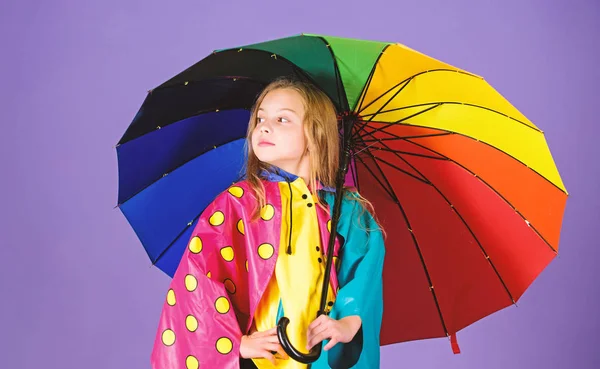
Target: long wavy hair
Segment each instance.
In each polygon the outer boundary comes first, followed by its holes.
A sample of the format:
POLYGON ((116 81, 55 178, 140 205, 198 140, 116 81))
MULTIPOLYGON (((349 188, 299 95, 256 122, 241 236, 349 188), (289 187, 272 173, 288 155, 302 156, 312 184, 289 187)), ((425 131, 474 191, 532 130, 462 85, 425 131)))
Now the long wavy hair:
MULTIPOLYGON (((281 77, 268 84, 258 96, 251 110, 245 143, 246 147, 245 151, 247 155, 245 169, 246 178, 256 197, 256 207, 252 213, 251 220, 257 220, 260 216, 260 212, 265 205, 265 191, 261 179, 261 173, 265 170, 273 170, 272 166, 259 160, 252 148, 252 133, 256 127, 258 110, 267 94, 277 89, 290 89, 296 91, 302 98, 305 112, 304 119, 304 132, 307 145, 309 160, 309 185, 312 195, 318 199, 317 205, 327 210, 327 204, 316 194, 317 180, 325 187, 334 187, 339 166, 340 148, 340 136, 338 128, 338 121, 335 106, 327 95, 315 86, 309 83, 285 77, 281 77)), ((353 196, 345 196, 348 198, 357 200, 374 216, 373 207, 371 203, 355 191, 353 196)), ((346 187, 344 193, 348 193, 346 187)))

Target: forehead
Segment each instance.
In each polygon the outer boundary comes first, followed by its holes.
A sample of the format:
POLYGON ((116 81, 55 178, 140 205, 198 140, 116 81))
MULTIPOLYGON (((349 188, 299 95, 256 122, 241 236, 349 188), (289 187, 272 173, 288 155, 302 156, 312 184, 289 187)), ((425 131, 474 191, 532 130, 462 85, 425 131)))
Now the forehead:
POLYGON ((299 115, 303 115, 304 109, 303 98, 297 91, 290 89, 278 89, 269 92, 264 98, 258 109, 268 112, 276 112, 282 109, 290 109, 294 111, 299 115))

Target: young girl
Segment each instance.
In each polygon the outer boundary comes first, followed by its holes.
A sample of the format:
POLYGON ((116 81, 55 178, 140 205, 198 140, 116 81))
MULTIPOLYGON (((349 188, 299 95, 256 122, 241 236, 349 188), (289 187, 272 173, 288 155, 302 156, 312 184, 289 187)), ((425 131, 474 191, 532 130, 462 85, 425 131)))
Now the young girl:
POLYGON ((384 251, 382 231, 368 210, 369 203, 355 192, 345 189, 337 231, 326 314, 317 317, 324 277, 339 151, 337 120, 333 104, 325 94, 310 84, 280 78, 269 84, 259 96, 252 110, 247 135, 247 158, 245 178, 217 196, 201 215, 167 293, 160 320, 151 359, 153 369, 188 368, 261 368, 379 368, 379 338, 383 305, 382 294, 382 274, 384 251), (287 331, 291 344, 303 353, 324 340, 323 350, 318 360, 308 366, 289 358, 282 349, 277 338, 276 325, 282 315, 290 319, 287 331))

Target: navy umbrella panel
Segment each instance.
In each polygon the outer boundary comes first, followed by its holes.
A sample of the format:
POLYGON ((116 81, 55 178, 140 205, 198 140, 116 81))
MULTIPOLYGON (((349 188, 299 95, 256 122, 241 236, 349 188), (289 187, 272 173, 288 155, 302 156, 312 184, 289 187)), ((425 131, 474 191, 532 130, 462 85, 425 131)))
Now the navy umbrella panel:
POLYGON ((245 137, 249 114, 249 110, 235 109, 198 115, 146 134, 117 147, 119 166, 119 207, 136 233, 153 264, 172 277, 178 265, 196 221, 201 213, 217 194, 240 178, 243 166, 245 137))
POLYGON ((118 205, 143 245, 152 263, 170 276, 175 272, 193 227, 199 216, 215 196, 241 177, 245 155, 244 144, 250 110, 258 95, 268 83, 280 76, 287 76, 317 84, 330 97, 339 111, 348 110, 348 104, 332 53, 318 37, 299 37, 294 41, 300 54, 288 53, 289 59, 273 53, 280 51, 278 42, 265 42, 243 50, 238 48, 215 52, 150 91, 136 115, 117 145, 119 168, 119 184, 118 205))

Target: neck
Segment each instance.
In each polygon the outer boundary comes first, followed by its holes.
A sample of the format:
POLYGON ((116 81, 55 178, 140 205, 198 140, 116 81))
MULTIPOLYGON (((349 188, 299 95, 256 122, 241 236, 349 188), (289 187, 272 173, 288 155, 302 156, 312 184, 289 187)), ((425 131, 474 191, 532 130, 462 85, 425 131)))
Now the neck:
POLYGON ((279 163, 273 164, 285 171, 295 175, 303 179, 306 184, 309 185, 310 169, 310 164, 308 155, 304 155, 298 162, 292 163, 279 163))

